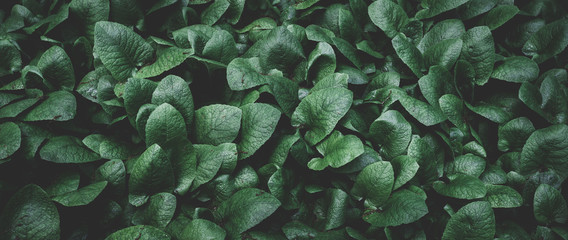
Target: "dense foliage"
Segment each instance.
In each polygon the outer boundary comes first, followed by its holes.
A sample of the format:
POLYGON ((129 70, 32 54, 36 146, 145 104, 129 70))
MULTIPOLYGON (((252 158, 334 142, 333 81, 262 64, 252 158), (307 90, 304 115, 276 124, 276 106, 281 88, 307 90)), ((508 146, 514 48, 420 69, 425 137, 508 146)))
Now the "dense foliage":
POLYGON ((295 0, 23 0, 4 4, 0 12, 0 230, 0 239, 387 239, 568 239, 567 191, 568 163, 568 3, 563 0, 348 0, 341 1, 295 0))

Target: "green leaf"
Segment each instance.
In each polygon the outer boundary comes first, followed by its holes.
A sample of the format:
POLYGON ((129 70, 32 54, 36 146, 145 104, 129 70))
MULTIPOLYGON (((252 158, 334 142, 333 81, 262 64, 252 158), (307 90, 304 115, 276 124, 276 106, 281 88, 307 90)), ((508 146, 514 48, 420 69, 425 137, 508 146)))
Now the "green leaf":
POLYGON ((46 82, 44 82, 48 87, 52 89, 69 90, 73 90, 75 86, 75 77, 74 73, 73 66, 69 57, 66 53, 62 48, 57 46, 53 46, 43 53, 38 62, 37 65, 41 72, 46 82))
POLYGON ((468 200, 481 198, 485 196, 487 192, 487 190, 483 182, 476 177, 460 173, 448 176, 450 181, 446 183, 442 181, 437 181, 433 183, 433 187, 435 191, 442 195, 449 197, 461 199, 468 199, 468 200))
POLYGON ((367 222, 374 226, 378 227, 397 226, 410 223, 417 221, 429 212, 425 202, 425 199, 415 193, 408 190, 401 190, 393 193, 387 202, 379 209, 369 209, 364 212, 362 218, 367 222))
POLYGON ((479 21, 478 25, 484 25, 488 26, 491 30, 495 30, 513 18, 519 11, 517 7, 513 5, 501 5, 492 9, 485 15, 479 21))
POLYGON ((369 165, 366 167, 359 173, 351 191, 354 196, 362 197, 369 201, 375 206, 382 206, 388 199, 393 189, 394 179, 394 172, 391 163, 384 161, 380 161, 369 165))
POLYGON ((490 203, 492 208, 513 208, 520 207, 523 203, 523 199, 521 195, 517 191, 512 188, 507 186, 497 185, 486 185, 487 189, 487 194, 484 199, 485 200, 490 203))
POLYGON ((41 121, 45 120, 58 121, 65 121, 70 120, 75 118, 77 105, 75 97, 72 93, 65 91, 57 91, 51 93, 46 96, 46 100, 39 104, 26 114, 23 118, 24 121, 41 121))
POLYGON ((142 225, 133 226, 124 228, 113 233, 104 239, 107 240, 120 240, 126 239, 149 240, 171 240, 170 236, 161 230, 152 226, 142 225))
POLYGON ((126 181, 126 169, 124 164, 121 160, 117 159, 113 159, 108 161, 103 164, 96 170, 95 175, 95 181, 104 181, 108 182, 109 187, 114 187, 117 191, 115 192, 122 192, 120 190, 124 190, 126 181))
POLYGON ((309 79, 316 83, 320 80, 334 73, 336 68, 336 57, 333 48, 328 43, 324 42, 319 42, 314 50, 310 54, 308 58, 307 69, 308 69, 306 78, 309 79))
POLYGON ((174 107, 183 117, 185 123, 185 127, 189 130, 194 117, 194 105, 192 93, 186 81, 180 77, 173 75, 169 75, 162 79, 154 91, 152 95, 152 104, 159 105, 167 103, 174 107))
POLYGON ((555 77, 545 76, 539 89, 532 84, 526 82, 522 84, 519 90, 519 99, 526 104, 529 108, 537 113, 551 123, 556 124, 565 123, 568 118, 568 105, 566 101, 564 101, 568 96, 568 90, 561 82, 561 80, 555 77))
POLYGON ((98 155, 87 148, 84 145, 80 140, 74 137, 70 136, 57 136, 59 137, 54 137, 48 140, 46 144, 41 148, 40 153, 40 157, 45 160, 56 163, 84 163, 96 161, 100 159, 98 155))
POLYGON ((259 48, 260 52, 259 57, 260 64, 265 71, 273 69, 277 69, 284 72, 291 72, 299 62, 305 58, 302 46, 298 39, 288 30, 284 26, 273 28, 266 38, 256 43, 259 44, 259 48), (276 58, 273 56, 279 56, 276 58))
POLYGON ((145 130, 146 134, 146 145, 149 146, 156 143, 165 147, 180 139, 181 138, 186 136, 186 130, 183 115, 171 105, 167 103, 163 103, 156 108, 150 115, 146 124, 145 130))
POLYGON ((424 0, 421 4, 424 8, 417 12, 415 17, 418 19, 424 19, 433 17, 445 12, 456 8, 470 0, 424 0))
POLYGON ((355 67, 360 68, 361 68, 363 64, 360 55, 357 51, 357 50, 352 44, 341 38, 334 37, 332 40, 333 43, 342 55, 346 57, 355 67))
POLYGON ((533 206, 534 216, 537 221, 542 224, 561 223, 566 223, 568 220, 568 210, 567 206, 566 201, 560 191, 547 184, 540 184, 536 190, 534 196, 534 201, 533 206))
POLYGON ((216 23, 227 10, 229 9, 230 3, 228 0, 217 0, 207 7, 201 14, 201 21, 202 23, 210 26, 216 23))
POLYGON ((202 54, 205 58, 228 64, 235 58, 237 57, 238 53, 237 47, 232 35, 228 32, 224 30, 219 30, 214 32, 210 39, 204 46, 202 54))
POLYGON ((471 0, 464 4, 459 7, 458 6, 457 12, 460 19, 464 20, 468 20, 472 18, 480 15, 489 11, 495 7, 499 1, 495 0, 471 0))
POLYGON ((495 50, 494 41, 493 37, 489 28, 485 26, 480 26, 469 29, 463 36, 463 46, 461 55, 464 60, 468 62, 473 66, 475 73, 474 83, 478 85, 482 85, 486 84, 493 70, 495 50))
POLYGON ((368 12, 370 18, 372 22, 382 30, 390 38, 395 37, 400 30, 409 22, 408 17, 406 13, 401 6, 389 0, 378 0, 369 5, 368 12))
POLYGON ((447 119, 441 111, 426 103, 410 96, 404 96, 399 99, 399 101, 406 111, 412 115, 419 122, 427 126, 435 125, 442 122, 447 119))
POLYGON ((448 120, 454 124, 457 128, 463 129, 467 127, 464 118, 464 105, 462 100, 458 97, 452 94, 446 94, 439 98, 439 103, 441 111, 447 116, 448 120))
POLYGON ((64 206, 69 207, 81 206, 86 205, 92 202, 104 189, 107 185, 108 182, 104 181, 94 183, 74 191, 69 192, 64 194, 53 197, 52 200, 59 203, 64 206))
POLYGON ((452 77, 450 73, 442 66, 436 65, 429 68, 429 73, 418 80, 418 83, 423 96, 431 105, 438 109, 441 109, 439 101, 442 96, 447 93, 454 93, 455 91, 454 85, 452 83, 452 77))
POLYGON ((193 50, 174 47, 169 47, 159 53, 155 62, 148 66, 143 67, 135 74, 135 78, 146 78, 158 76, 165 72, 170 70, 178 66, 184 62, 189 56, 193 54, 193 50))
POLYGON ((239 234, 255 226, 274 213, 280 205, 280 202, 272 195, 259 189, 251 188, 245 188, 232 195, 230 198, 222 202, 214 213, 215 220, 224 222, 224 227, 230 235, 234 235, 239 234))
POLYGON ((325 217, 324 230, 327 231, 342 226, 346 221, 346 216, 345 212, 347 211, 349 196, 347 193, 339 189, 333 188, 326 191, 326 196, 324 206, 326 212, 325 217))
POLYGON ((402 155, 394 158, 390 161, 396 178, 393 187, 393 191, 401 187, 413 178, 416 174, 418 172, 419 166, 416 159, 412 157, 406 155, 402 155))
POLYGON ((465 33, 465 27, 462 21, 455 19, 448 19, 439 22, 434 25, 424 36, 420 41, 417 47, 422 53, 429 49, 435 45, 445 40, 452 39, 460 39, 465 33))
POLYGON ((447 168, 446 173, 449 174, 460 173, 469 175, 474 177, 478 177, 484 172, 486 165, 486 160, 478 156, 471 154, 466 154, 462 155, 456 157, 453 162, 451 162, 446 166, 447 168))
POLYGON ((539 68, 537 64, 533 61, 525 57, 519 56, 515 56, 513 57, 505 58, 502 64, 499 65, 494 69, 491 77, 501 80, 512 82, 520 83, 533 81, 538 77, 539 73, 539 68))
POLYGON ((163 192, 168 192, 172 190, 175 182, 172 165, 168 159, 166 154, 159 145, 153 144, 134 162, 128 184, 129 192, 129 203, 135 206, 140 206, 146 202, 152 194, 163 192))
POLYGON ((422 70, 424 67, 424 62, 422 54, 407 37, 402 34, 397 34, 392 40, 392 45, 395 50, 397 54, 401 59, 410 69, 418 78, 422 77, 422 70))
POLYGON ((230 24, 234 25, 238 23, 240 19, 244 9, 245 4, 245 0, 229 0, 230 5, 225 14, 225 16, 230 24))
POLYGON ((363 144, 360 139, 353 135, 344 135, 337 131, 334 131, 329 137, 316 146, 318 152, 324 156, 323 158, 315 158, 308 162, 308 167, 313 170, 319 171, 329 166, 334 168, 338 168, 352 161, 364 152, 363 144))
POLYGON ((69 5, 69 11, 72 17, 76 17, 79 21, 81 25, 82 29, 81 29, 90 41, 93 41, 94 37, 94 30, 96 22, 100 21, 104 21, 108 20, 110 12, 110 6, 109 1, 99 0, 73 0, 69 5))
POLYGON ((475 240, 492 239, 495 234, 495 216, 490 204, 484 201, 479 201, 470 203, 461 208, 457 213, 452 216, 445 228, 442 238, 443 240, 458 239, 470 239, 475 240))
POLYGON ((197 159, 197 167, 195 179, 193 182, 192 189, 195 189, 200 186, 208 182, 213 179, 220 169, 226 165, 230 165, 234 163, 236 166, 237 160, 237 148, 236 144, 232 143, 224 143, 217 146, 207 145, 194 145, 196 153, 197 159))
POLYGON ((298 94, 299 88, 298 84, 292 80, 282 77, 275 76, 270 78, 268 84, 270 91, 274 96, 283 113, 289 117, 291 117, 295 109, 300 102, 298 94))
POLYGON ((15 123, 11 122, 0 123, 0 132, 2 136, 0 139, 0 159, 4 159, 11 156, 13 154, 20 148, 22 141, 22 133, 19 127, 15 123))
POLYGON ((251 156, 271 137, 275 130, 281 115, 280 111, 270 105, 262 103, 252 103, 241 107, 242 111, 242 115, 240 140, 238 143, 237 147, 239 151, 239 160, 245 159, 251 156))
POLYGON ((133 216, 132 222, 136 225, 150 225, 156 227, 160 229, 164 229, 172 219, 173 216, 176 209, 176 205, 177 201, 175 196, 169 193, 159 193, 150 197, 149 202, 144 208, 137 211, 133 216))
POLYGON ((449 70, 454 65, 461 53, 463 42, 461 39, 446 39, 427 49, 424 53, 424 58, 425 66, 429 66, 440 65, 449 70))
POLYGON ((260 59, 256 57, 251 58, 235 58, 228 64, 227 69, 227 78, 228 84, 231 90, 238 91, 247 89, 266 84, 268 82, 265 74, 260 64, 260 59))
POLYGON ((302 100, 294 112, 291 121, 293 127, 307 127, 308 129, 304 137, 307 142, 311 145, 314 145, 318 143, 331 133, 339 121, 347 112, 351 106, 353 99, 353 94, 350 90, 343 88, 329 88, 317 91, 310 94, 302 100))
POLYGON ((184 237, 179 240, 205 239, 209 239, 214 240, 219 239, 225 239, 226 235, 226 231, 224 229, 212 222, 204 219, 194 219, 188 224, 183 228, 182 236, 184 237))
POLYGON ((217 145, 224 143, 229 143, 234 141, 238 135, 241 124, 242 110, 239 108, 233 106, 220 104, 214 104, 212 105, 205 106, 195 111, 195 135, 197 143, 217 145))
POLYGON ((145 104, 151 102, 152 95, 158 84, 152 81, 144 79, 129 78, 125 85, 123 98, 124 100, 124 106, 126 111, 129 116, 135 117, 137 114, 140 107, 145 104))
POLYGON ((507 111, 500 107, 496 105, 489 103, 480 103, 476 105, 472 105, 466 102, 465 101, 465 105, 472 111, 494 122, 499 123, 504 123, 512 119, 513 118, 513 114, 509 111, 507 111))
POLYGON ((4 77, 4 76, 12 74, 21 70, 22 66, 22 61, 20 52, 17 47, 13 45, 10 41, 3 39, 0 42, 0 51, 2 54, 0 57, 0 77, 4 77))
POLYGON ((380 115, 371 125, 369 129, 370 138, 380 147, 379 153, 387 159, 391 159, 406 152, 407 147, 410 142, 412 133, 411 125, 406 120, 397 110, 388 110, 380 115))
POLYGON ((30 184, 25 186, 15 193, 6 204, 0 216, 0 238, 5 239, 28 239, 32 240, 49 239, 60 239, 60 218, 56 207, 48 197, 44 190, 35 184, 30 184))
POLYGON ((80 178, 80 173, 76 172, 67 171, 62 173, 55 177, 46 188, 45 191, 49 197, 53 197, 77 190, 79 188, 80 178))
POLYGON ((522 150, 521 155, 520 164, 521 174, 527 175, 546 168, 554 170, 559 175, 565 178, 568 176, 568 163, 566 159, 568 156, 568 126, 564 125, 555 125, 534 131, 527 140, 522 150))
POLYGON ((274 28, 278 25, 277 24, 274 20, 274 19, 268 17, 264 17, 255 20, 246 26, 241 29, 237 30, 235 30, 235 32, 240 33, 254 32, 256 31, 269 30, 274 28))
POLYGON ((187 138, 181 138, 177 141, 173 142, 173 144, 164 149, 166 152, 168 158, 171 162, 175 179, 175 184, 174 193, 180 195, 184 195, 189 189, 195 177, 196 173, 196 167, 197 161, 196 152, 191 143, 187 138))
POLYGON ((523 53, 528 56, 532 56, 533 60, 538 63, 541 63, 554 56, 562 52, 568 45, 568 20, 562 19, 548 24, 541 28, 536 33, 532 35, 524 45, 522 49, 523 53))
POLYGON ((153 51, 152 47, 147 43, 137 34, 131 29, 121 24, 112 22, 100 21, 95 24, 94 37, 94 46, 93 51, 101 60, 103 64, 111 73, 114 78, 120 82, 124 82, 135 74, 137 68, 150 61, 152 57, 153 51))
POLYGON ((517 151, 522 149, 526 141, 535 130, 535 128, 532 123, 528 118, 524 117, 520 117, 512 120, 503 125, 499 127, 498 132, 498 150, 505 152, 510 150, 517 151))

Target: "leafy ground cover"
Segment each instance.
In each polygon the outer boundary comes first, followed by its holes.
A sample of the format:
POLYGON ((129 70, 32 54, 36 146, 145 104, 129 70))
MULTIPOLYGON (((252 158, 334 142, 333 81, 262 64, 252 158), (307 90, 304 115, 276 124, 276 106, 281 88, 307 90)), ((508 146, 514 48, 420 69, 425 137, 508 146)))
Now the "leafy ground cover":
POLYGON ((346 1, 290 0, 77 0, 65 1, 23 0, 3 2, 0 11, 0 218, 0 239, 403 239, 568 239, 567 193, 568 161, 568 4, 562 0, 352 0, 346 1))

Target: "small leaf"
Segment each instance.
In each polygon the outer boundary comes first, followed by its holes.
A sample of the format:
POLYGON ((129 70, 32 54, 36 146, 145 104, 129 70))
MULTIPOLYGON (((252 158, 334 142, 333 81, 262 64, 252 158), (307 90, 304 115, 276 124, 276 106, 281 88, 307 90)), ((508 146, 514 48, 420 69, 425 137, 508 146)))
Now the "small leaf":
POLYGON ((396 178, 393 187, 393 191, 399 188, 405 184, 409 181, 414 178, 419 168, 419 164, 418 164, 416 159, 412 157, 405 155, 401 155, 390 160, 390 162, 394 171, 394 174, 396 178))
POLYGON ((75 76, 72 63, 70 58, 62 48, 57 46, 53 46, 43 53, 38 62, 37 65, 41 72, 49 88, 64 90, 73 90, 75 86, 75 76))
POLYGON ((190 89, 187 82, 180 77, 173 75, 169 75, 162 79, 152 94, 152 104, 159 105, 164 103, 168 103, 176 109, 183 117, 185 123, 186 129, 189 129, 193 120, 194 116, 194 106, 193 97, 190 89))
POLYGON ((524 117, 520 117, 512 120, 503 125, 499 127, 498 132, 498 150, 505 152, 510 150, 517 151, 522 149, 526 141, 535 130, 535 128, 532 123, 528 118, 524 117))
POLYGON ((176 209, 176 205, 177 201, 175 196, 169 193, 159 193, 150 197, 149 202, 144 208, 139 210, 133 215, 132 220, 133 224, 138 225, 150 225, 161 229, 165 228, 172 219, 173 216, 176 209))
POLYGON ((363 145, 360 139, 353 135, 344 135, 337 131, 334 131, 329 137, 316 146, 317 149, 325 158, 315 158, 308 162, 308 166, 309 168, 317 171, 322 170, 326 167, 329 166, 336 168, 340 167, 350 162, 363 153, 364 151, 363 145))
POLYGON ((478 25, 484 25, 488 26, 492 31, 498 28, 514 17, 519 11, 517 7, 513 5, 501 5, 492 9, 485 15, 481 18, 478 25))
POLYGON ((395 110, 388 110, 380 115, 371 125, 369 131, 371 138, 380 148, 379 153, 387 159, 391 159, 405 152, 411 139, 412 131, 411 126, 401 114, 395 110))
POLYGON ((228 64, 238 55, 238 51, 234 40, 232 35, 228 32, 224 30, 218 30, 212 35, 208 42, 204 46, 202 54, 205 58, 228 64))
POLYGON ((409 113, 417 120, 421 123, 427 126, 431 126, 443 122, 446 118, 443 113, 432 106, 424 102, 414 98, 410 96, 404 96, 399 99, 399 101, 404 108, 409 113))

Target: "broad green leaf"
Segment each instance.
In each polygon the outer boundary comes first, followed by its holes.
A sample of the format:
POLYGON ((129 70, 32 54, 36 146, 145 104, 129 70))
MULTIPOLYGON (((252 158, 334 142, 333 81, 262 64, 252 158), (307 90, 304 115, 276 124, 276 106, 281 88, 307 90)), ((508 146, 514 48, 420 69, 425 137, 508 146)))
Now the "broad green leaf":
POLYGON ((520 164, 521 174, 530 174, 546 168, 554 170, 559 175, 565 178, 568 176, 568 163, 566 159, 568 156, 568 126, 564 125, 552 125, 552 126, 534 131, 527 140, 522 149, 520 164))
POLYGON ((437 181, 433 183, 433 187, 435 191, 442 195, 449 197, 461 199, 468 199, 468 200, 481 198, 485 196, 487 192, 487 190, 483 182, 476 177, 464 174, 458 173, 448 177, 450 181, 446 183, 442 181, 437 181))
POLYGON ((251 156, 271 137, 275 130, 281 115, 280 111, 270 105, 262 103, 252 103, 241 107, 242 112, 240 140, 238 143, 237 147, 239 151, 239 160, 245 159, 251 156))
POLYGON ((510 187, 501 185, 486 185, 487 189, 487 194, 484 199, 485 200, 490 203, 492 208, 515 208, 520 207, 523 203, 523 199, 521 195, 517 191, 510 187))
POLYGON ((461 53, 463 42, 461 39, 446 39, 427 49, 424 53, 424 60, 425 66, 429 66, 440 65, 449 70, 454 65, 458 58, 461 53))
POLYGON ((324 42, 319 42, 314 50, 310 54, 308 58, 307 69, 308 69, 306 78, 316 83, 321 79, 334 73, 336 68, 336 57, 333 48, 328 43, 324 42))
POLYGON ((498 106, 491 103, 481 103, 474 105, 465 102, 465 105, 472 111, 492 121, 492 122, 501 123, 505 123, 513 118, 513 113, 509 112, 498 106))
POLYGON ((492 9, 480 19, 478 25, 484 25, 488 26, 491 30, 495 30, 513 18, 519 11, 517 7, 513 5, 501 5, 492 9))
POLYGON ((331 133, 339 121, 347 112, 351 106, 353 99, 353 94, 350 90, 343 88, 327 88, 310 94, 302 100, 294 112, 291 119, 292 126, 297 127, 309 128, 304 137, 310 145, 314 145, 318 143, 331 133))
POLYGON ((369 80, 366 74, 362 71, 356 68, 344 65, 340 65, 337 70, 339 73, 343 73, 347 75, 348 75, 348 83, 355 85, 362 85, 366 84, 370 81, 369 80))
POLYGON ((93 41, 94 37, 94 30, 96 22, 100 21, 104 21, 108 20, 110 12, 110 6, 109 1, 99 0, 73 0, 69 5, 69 12, 73 18, 76 17, 80 22, 82 29, 81 29, 90 41, 93 41))
POLYGON ((406 111, 412 115, 419 122, 427 126, 435 125, 442 122, 446 120, 446 118, 442 112, 427 103, 414 98, 410 96, 404 96, 399 99, 399 101, 406 111))
POLYGON ((242 109, 233 106, 220 104, 214 104, 212 105, 205 106, 195 111, 195 135, 197 143, 217 145, 224 143, 229 143, 234 141, 238 135, 241 125, 242 109))
POLYGON ((212 35, 208 42, 204 46, 202 54, 205 58, 228 64, 235 58, 237 57, 238 53, 235 42, 232 35, 228 32, 224 30, 218 30, 212 35))
POLYGON ((142 67, 135 75, 136 78, 146 78, 158 76, 165 72, 170 70, 178 66, 184 62, 189 56, 193 54, 193 50, 174 47, 169 47, 159 53, 155 62, 150 65, 142 67))
POLYGON ((486 165, 486 160, 478 156, 471 154, 461 155, 456 157, 453 162, 451 162, 446 166, 447 168, 446 173, 449 174, 459 173, 466 174, 471 176, 478 177, 482 174, 485 169, 486 165))
POLYGON ((67 171, 63 172, 54 178, 45 189, 45 191, 49 197, 53 197, 77 190, 79 188, 80 178, 80 174, 77 172, 67 171))
POLYGON ((41 127, 35 125, 24 123, 17 123, 21 131, 21 136, 22 136, 21 140, 20 150, 23 154, 22 155, 23 159, 29 160, 35 157, 39 147, 43 143, 45 139, 52 138, 53 134, 49 131, 41 127))
POLYGON ((277 69, 284 72, 291 72, 299 62, 305 58, 302 46, 297 38, 288 30, 284 26, 273 28, 266 38, 256 43, 259 44, 259 48, 260 52, 259 57, 260 64, 265 71, 273 69, 277 69))
POLYGON ((334 131, 328 138, 324 139, 321 143, 316 146, 318 152, 324 156, 323 158, 315 158, 308 162, 308 168, 318 171, 322 170, 328 166, 335 168, 340 167, 352 161, 364 152, 362 141, 354 135, 344 135, 337 131, 334 131))
POLYGON ((129 78, 125 85, 123 98, 124 100, 124 106, 126 111, 129 116, 134 117, 136 116, 140 107, 145 104, 151 102, 152 95, 158 84, 150 80, 134 78, 129 78))
POLYGON ((266 75, 262 69, 259 58, 255 57, 251 58, 235 58, 228 64, 227 69, 227 78, 228 84, 231 90, 238 91, 247 89, 266 84, 268 81, 266 75))
POLYGON ((394 158, 390 160, 394 173, 395 179, 393 187, 393 191, 401 187, 413 178, 416 174, 419 168, 419 164, 418 164, 416 159, 412 157, 406 155, 402 155, 394 158))
POLYGON ((429 49, 435 45, 445 40, 452 39, 460 39, 465 33, 465 27, 462 21, 455 19, 448 19, 439 22, 432 27, 424 36, 420 41, 417 47, 422 53, 429 49))
POLYGON ((156 108, 149 116, 145 129, 146 135, 146 145, 149 146, 156 143, 161 146, 165 147, 185 136, 187 132, 185 126, 184 119, 180 112, 176 110, 173 106, 167 103, 163 103, 156 108))
POLYGON ((454 85, 452 83, 452 77, 450 73, 442 66, 436 65, 429 68, 429 73, 418 80, 418 84, 421 92, 424 97, 430 104, 440 110, 440 99, 444 94, 449 93, 455 93, 454 85))
POLYGON ((371 125, 369 129, 370 138, 380 147, 379 153, 387 159, 391 159, 406 152, 406 150, 411 139, 412 131, 411 126, 401 114, 395 110, 388 110, 380 115, 371 125))
POLYGON ((333 43, 342 55, 346 57, 355 67, 360 68, 361 68, 363 64, 359 53, 358 53, 356 48, 350 43, 342 38, 335 37, 331 39, 333 43))
POLYGON ((206 25, 199 24, 195 24, 188 27, 186 32, 184 29, 178 30, 182 36, 183 40, 180 40, 182 45, 186 48, 192 48, 195 54, 202 55, 203 49, 206 44, 211 38, 213 34, 217 31, 210 26, 206 25))
POLYGON ((398 34, 392 39, 391 43, 397 54, 401 59, 410 69, 417 77, 422 77, 422 70, 424 67, 424 62, 422 54, 407 37, 402 34, 398 34))
POLYGON ((233 25, 237 24, 239 21, 243 12, 245 4, 245 0, 229 0, 230 5, 226 12, 224 16, 226 17, 228 22, 233 25))
POLYGON ((374 45, 371 41, 365 40, 362 41, 356 44, 356 48, 359 50, 364 52, 374 57, 379 59, 383 59, 385 57, 381 53, 375 50, 375 46, 374 45))
POLYGON ((137 211, 133 216, 132 222, 136 225, 148 225, 156 227, 160 229, 164 229, 172 219, 173 216, 176 209, 176 205, 177 201, 175 196, 169 193, 159 193, 150 197, 148 204, 143 208, 137 211))
POLYGON ((41 158, 47 161, 57 163, 84 163, 96 161, 100 159, 98 155, 90 150, 78 139, 74 137, 70 136, 57 136, 49 139, 46 143, 41 149, 39 154, 41 158))
POLYGON ((10 156, 16 152, 20 148, 22 141, 22 133, 19 127, 15 123, 11 122, 0 123, 0 132, 2 137, 0 139, 0 159, 4 159, 10 156))
POLYGON ((126 169, 124 164, 121 160, 117 159, 113 159, 106 162, 99 167, 95 172, 95 181, 104 181, 108 182, 109 187, 117 188, 115 190, 124 190, 126 181, 126 169))
POLYGON ((164 149, 170 162, 171 162, 175 179, 175 184, 174 193, 180 195, 184 195, 189 189, 195 177, 196 173, 196 167, 197 161, 196 152, 191 143, 188 139, 184 137, 179 139, 171 145, 164 149))
POLYGON ((503 125, 499 127, 498 132, 498 150, 505 152, 510 150, 517 151, 522 149, 526 141, 535 130, 535 128, 532 123, 528 118, 524 117, 520 117, 512 120, 503 125))
POLYGON ((502 64, 498 65, 493 71, 491 77, 501 80, 512 82, 520 83, 533 81, 538 77, 539 73, 539 68, 537 64, 533 61, 525 57, 519 56, 515 56, 513 57, 505 58, 502 64))
POLYGON ((229 0, 216 0, 204 10, 201 14, 201 21, 202 23, 210 26, 216 23, 221 17, 229 8, 230 4, 229 0))
POLYGON ((130 28, 118 23, 104 21, 100 21, 95 24, 94 35, 94 52, 101 60, 104 66, 110 71, 114 78, 120 82, 124 82, 136 73, 137 68, 150 61, 152 57, 153 51, 152 47, 130 28))
POLYGON ((561 223, 566 223, 568 220, 568 210, 567 206, 566 201, 560 191, 547 184, 541 184, 536 190, 534 196, 534 201, 533 206, 534 216, 537 221, 542 224, 561 223))
POLYGON ((495 7, 499 1, 495 0, 471 0, 464 4, 459 7, 458 6, 457 12, 460 19, 464 20, 468 20, 472 18, 480 15, 489 11, 495 7))
POLYGON ((170 236, 161 230, 152 226, 144 225, 136 225, 138 226, 133 226, 121 229, 113 233, 104 239, 107 240, 120 240, 126 239, 149 240, 171 240, 170 236))
POLYGON ((456 8, 470 0, 424 0, 421 4, 424 8, 417 12, 415 17, 418 19, 424 19, 433 17, 445 12, 456 8))
POLYGON ((49 88, 54 89, 69 90, 73 90, 75 86, 75 76, 73 66, 69 57, 66 53, 62 48, 57 46, 53 46, 42 54, 37 64, 46 82, 44 82, 49 88))
POLYGON ((329 44, 334 44, 332 39, 335 38, 335 33, 328 29, 324 28, 323 28, 317 25, 312 24, 308 26, 307 26, 305 30, 307 39, 311 41, 320 42, 325 42, 329 44))
POLYGON ((283 166, 285 162, 288 157, 291 147, 299 140, 300 137, 298 133, 291 135, 285 135, 280 137, 275 145, 276 145, 274 149, 269 158, 269 162, 277 165, 278 166, 283 166))
POLYGON ((461 55, 464 60, 468 62, 473 66, 475 73, 474 83, 478 85, 482 85, 486 84, 493 70, 495 50, 494 41, 493 37, 489 28, 485 26, 480 26, 469 29, 463 36, 463 46, 461 55))
POLYGON ((424 184, 430 184, 439 178, 439 174, 437 168, 438 162, 440 160, 436 155, 435 149, 433 147, 425 138, 419 138, 418 136, 414 135, 408 147, 407 155, 416 159, 417 162, 420 166, 416 175, 416 179, 420 182, 424 184))
POLYGON ((490 204, 484 201, 478 201, 467 204, 463 207, 455 214, 451 218, 445 228, 442 238, 443 240, 458 239, 468 239, 475 240, 492 239, 495 234, 495 216, 490 204))
POLYGON ((174 107, 183 117, 185 123, 185 127, 189 130, 194 117, 194 105, 192 93, 186 81, 180 77, 173 75, 169 75, 162 79, 154 91, 152 95, 152 104, 159 105, 167 103, 174 107))
POLYGON ((298 1, 298 2, 294 4, 294 8, 298 10, 301 10, 306 9, 312 6, 318 2, 320 1, 318 0, 306 0, 302 1, 298 1))
POLYGON ((214 213, 215 220, 224 222, 224 227, 230 235, 234 235, 239 234, 255 226, 274 213, 281 204, 275 197, 270 194, 259 189, 251 188, 245 188, 235 193, 228 199, 222 202, 214 213))
POLYGON ((281 109, 283 113, 289 117, 291 117, 295 109, 300 102, 298 94, 299 88, 297 83, 287 78, 275 76, 269 79, 268 84, 270 90, 277 102, 281 109))
POLYGON ((159 145, 153 144, 134 162, 128 184, 129 192, 129 203, 135 206, 140 206, 148 200, 150 196, 156 193, 172 191, 175 183, 172 165, 168 159, 166 154, 159 145))
POLYGON ((568 105, 566 101, 564 101, 568 96, 568 89, 562 84, 560 79, 554 77, 546 76, 541 84, 540 89, 530 83, 526 82, 522 84, 519 90, 519 99, 526 104, 529 108, 537 113, 551 123, 556 124, 565 123, 568 118, 568 105))
POLYGON ((314 237, 318 234, 317 230, 297 220, 295 220, 285 224, 282 228, 282 231, 287 238, 290 239, 306 239, 310 237, 310 236, 314 237))
POLYGON ((237 30, 235 30, 235 32, 240 33, 252 32, 256 31, 269 30, 275 28, 277 25, 273 18, 264 17, 255 20, 246 26, 241 29, 237 30))
POLYGON ((218 172, 221 168, 232 163, 236 164, 237 160, 237 148, 236 144, 232 143, 224 143, 217 146, 196 144, 194 147, 196 152, 197 162, 197 167, 195 179, 193 182, 192 189, 195 189, 201 185, 206 183, 213 179, 218 172))
POLYGON ((366 167, 359 173, 351 191, 354 196, 362 197, 369 201, 375 206, 382 206, 386 202, 390 195, 393 188, 394 180, 394 172, 391 163, 384 161, 380 161, 375 163, 371 164, 366 167))
POLYGON ((143 104, 138 111, 138 113, 135 118, 135 126, 139 136, 142 138, 146 138, 146 127, 148 119, 150 115, 157 107, 156 105, 152 104, 143 104))
POLYGON ((49 198, 44 190, 38 186, 33 184, 28 184, 15 193, 5 205, 0 216, 0 238, 5 239, 28 239, 32 240, 49 239, 60 240, 60 217, 56 207, 49 198))
POLYGON ((107 185, 108 182, 104 181, 94 183, 81 188, 77 190, 53 197, 52 200, 59 203, 64 206, 69 207, 81 206, 86 205, 92 202, 104 189, 107 185))
POLYGON ((0 56, 0 77, 4 77, 4 76, 12 74, 21 70, 22 66, 22 60, 20 52, 17 47, 13 45, 10 41, 3 39, 0 42, 0 51, 3 53, 0 56))
POLYGON ((382 30, 390 38, 395 37, 400 30, 407 24, 409 20, 407 15, 403 8, 399 5, 389 0, 378 0, 369 5, 368 12, 370 18, 372 22, 382 30))
POLYGON ((324 230, 327 231, 342 226, 346 221, 346 213, 348 206, 349 195, 345 192, 340 189, 333 188, 326 191, 326 196, 324 206, 325 210, 325 217, 324 230))
POLYGON ((562 52, 568 45, 568 20, 562 19, 548 24, 541 28, 536 33, 532 35, 524 45, 522 49, 523 53, 528 56, 532 56, 533 60, 538 63, 541 63, 554 56, 562 52))
POLYGON ((224 229, 212 222, 204 219, 194 219, 188 224, 183 228, 182 237, 180 240, 204 239, 209 239, 213 240, 220 239, 218 240, 225 239, 226 235, 226 231, 224 229))
POLYGON ((362 216, 363 220, 369 223, 373 226, 379 227, 396 226, 407 224, 417 221, 428 213, 429 211, 424 198, 415 193, 408 190, 401 190, 393 193, 384 205, 379 209, 369 209, 364 212, 362 216))
POLYGON ((348 81, 349 77, 347 74, 339 73, 335 73, 332 75, 330 75, 320 80, 314 87, 310 89, 310 93, 313 93, 324 89, 331 88, 348 88, 348 81))

